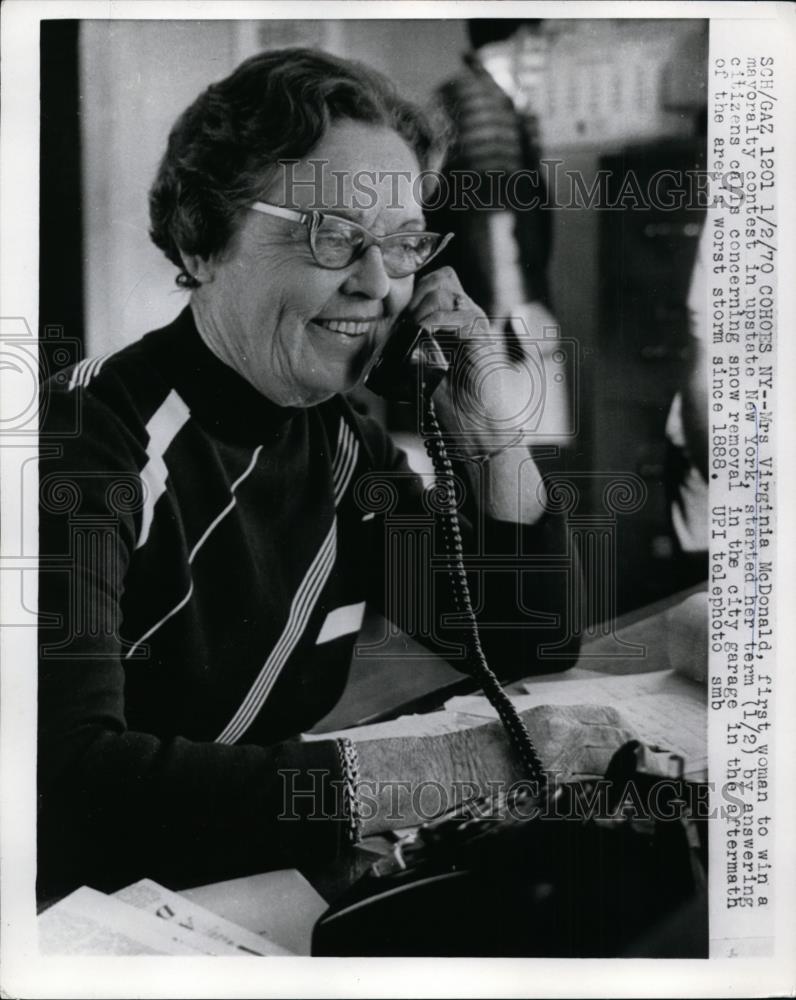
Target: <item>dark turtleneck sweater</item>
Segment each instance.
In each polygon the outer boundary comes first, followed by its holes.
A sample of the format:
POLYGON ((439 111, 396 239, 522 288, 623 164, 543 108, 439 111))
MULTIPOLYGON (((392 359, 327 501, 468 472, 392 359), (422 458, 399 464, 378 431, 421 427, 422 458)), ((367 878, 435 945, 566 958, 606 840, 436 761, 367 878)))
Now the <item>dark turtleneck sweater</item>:
MULTIPOLYGON (((210 352, 198 334, 189 307, 171 325, 104 359, 89 359, 50 380, 42 395, 40 479, 39 892, 51 894, 85 882, 107 889, 146 875, 175 886, 298 863, 304 858, 335 854, 345 831, 335 792, 340 773, 335 742, 291 740, 327 714, 342 693, 365 602, 401 619, 400 582, 431 580, 428 560, 395 566, 384 557, 387 523, 434 528, 421 485, 379 425, 356 414, 341 396, 308 410, 277 407, 210 352), (287 787, 309 792, 288 804, 294 819, 284 818, 287 787)), ((566 573, 525 574, 520 588, 513 574, 493 573, 479 594, 481 620, 502 623, 483 636, 494 667, 505 675, 533 673, 539 644, 554 643, 565 635, 566 573), (508 614, 520 589, 526 615, 508 614)), ((487 521, 468 540, 485 552, 565 553, 564 525, 549 515, 532 528, 487 521)), ((454 658, 460 631, 440 618, 450 611, 443 573, 436 573, 431 627, 399 621, 429 646, 454 658)), ((570 661, 554 660, 544 669, 562 669, 570 661)))

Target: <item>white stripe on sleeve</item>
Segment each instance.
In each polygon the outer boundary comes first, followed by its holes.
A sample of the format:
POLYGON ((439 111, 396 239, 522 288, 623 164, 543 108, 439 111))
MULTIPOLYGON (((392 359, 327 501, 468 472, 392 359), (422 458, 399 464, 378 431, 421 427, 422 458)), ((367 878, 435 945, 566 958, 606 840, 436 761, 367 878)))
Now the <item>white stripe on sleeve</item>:
MULTIPOLYGON (((189 554, 188 563, 192 564, 198 552, 219 524, 234 507, 237 501, 235 493, 239 485, 248 477, 255 467, 257 460, 262 449, 262 444, 256 448, 246 469, 232 485, 230 491, 232 495, 229 502, 207 527, 189 554)), ((190 598, 194 588, 193 581, 191 581, 187 593, 166 615, 157 622, 133 644, 126 654, 125 658, 130 658, 138 647, 155 633, 158 629, 184 606, 190 598)))
POLYGON ((281 670, 298 643, 317 600, 331 572, 335 559, 337 522, 335 517, 326 537, 293 598, 286 624, 280 637, 251 688, 230 722, 215 740, 220 743, 231 744, 240 739, 263 706, 281 670))
POLYGON ((141 477, 144 487, 144 502, 142 512, 142 523, 136 548, 143 546, 147 541, 154 516, 154 509, 158 499, 165 491, 168 472, 164 459, 165 452, 191 414, 188 408, 176 391, 172 390, 147 424, 149 439, 147 450, 148 459, 141 473, 141 477))

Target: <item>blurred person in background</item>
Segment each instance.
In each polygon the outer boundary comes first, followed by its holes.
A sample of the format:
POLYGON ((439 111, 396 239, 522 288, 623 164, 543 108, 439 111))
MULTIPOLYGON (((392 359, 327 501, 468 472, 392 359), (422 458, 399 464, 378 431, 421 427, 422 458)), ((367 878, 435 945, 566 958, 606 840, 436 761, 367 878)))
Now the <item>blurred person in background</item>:
POLYGON ((673 399, 667 419, 666 434, 669 449, 667 478, 673 531, 676 543, 677 583, 679 588, 685 588, 707 578, 708 570, 709 477, 708 379, 706 344, 708 326, 707 305, 707 263, 709 255, 709 235, 705 225, 700 237, 690 283, 687 302, 689 335, 687 365, 679 391, 673 399))
MULTIPOLYGON (((546 184, 540 165, 538 122, 532 103, 512 71, 537 37, 541 22, 533 19, 498 19, 480 18, 467 21, 471 50, 464 54, 462 72, 441 87, 436 96, 450 124, 452 136, 442 170, 443 183, 429 218, 443 230, 457 235, 440 258, 454 268, 468 294, 481 304, 494 326, 504 331, 512 345, 530 338, 541 355, 544 389, 541 420, 534 443, 566 444, 567 380, 549 361, 556 348, 557 322, 551 311, 547 272, 552 246, 552 224, 546 184)), ((543 70, 543 58, 534 50, 537 74, 543 70)))

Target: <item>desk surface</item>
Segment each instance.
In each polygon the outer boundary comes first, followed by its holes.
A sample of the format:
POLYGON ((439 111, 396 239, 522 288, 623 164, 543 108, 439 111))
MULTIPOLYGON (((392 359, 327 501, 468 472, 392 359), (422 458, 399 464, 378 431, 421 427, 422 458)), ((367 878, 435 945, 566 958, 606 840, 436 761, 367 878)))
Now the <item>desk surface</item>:
MULTIPOLYGON (((313 728, 314 733, 328 732, 413 712, 431 711, 439 707, 451 696, 477 690, 477 686, 468 678, 409 638, 402 635, 393 640, 382 658, 360 658, 355 651, 347 690, 335 708, 313 728)), ((588 670, 617 674, 640 673, 670 668, 667 652, 667 612, 696 592, 705 590, 706 584, 702 583, 644 607, 627 613, 617 619, 612 629, 599 625, 585 635, 577 667, 588 670), (644 646, 644 655, 636 655, 633 649, 617 649, 615 638, 632 646, 644 646)), ((377 640, 383 634, 384 620, 374 617, 366 620, 358 649, 377 640)))

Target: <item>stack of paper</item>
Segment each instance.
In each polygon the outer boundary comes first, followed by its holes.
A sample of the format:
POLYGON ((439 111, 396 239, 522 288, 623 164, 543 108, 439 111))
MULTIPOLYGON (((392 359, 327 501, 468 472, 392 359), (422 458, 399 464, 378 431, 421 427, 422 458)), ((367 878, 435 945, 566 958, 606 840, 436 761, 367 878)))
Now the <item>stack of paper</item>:
POLYGON ((41 914, 38 920, 39 947, 42 954, 101 955, 195 955, 203 953, 200 940, 195 949, 187 944, 163 922, 94 889, 83 886, 41 914))
POLYGON ((290 950, 223 917, 176 892, 170 890, 149 879, 144 879, 115 893, 115 898, 155 917, 165 921, 170 928, 178 928, 189 936, 188 943, 192 943, 190 935, 200 935, 203 940, 203 949, 208 954, 278 955, 293 954, 290 950))
POLYGON ((144 879, 110 896, 84 885, 42 913, 38 920, 40 951, 44 954, 97 955, 189 955, 270 956, 295 954, 291 950, 224 918, 193 901, 150 880, 144 879))
POLYGON ((310 955, 312 930, 318 918, 327 908, 327 903, 300 872, 293 868, 257 874, 185 890, 182 895, 256 934, 277 942, 297 955, 310 955))

